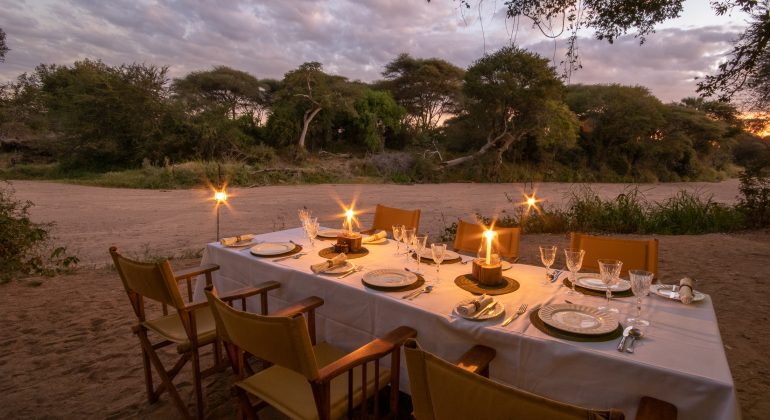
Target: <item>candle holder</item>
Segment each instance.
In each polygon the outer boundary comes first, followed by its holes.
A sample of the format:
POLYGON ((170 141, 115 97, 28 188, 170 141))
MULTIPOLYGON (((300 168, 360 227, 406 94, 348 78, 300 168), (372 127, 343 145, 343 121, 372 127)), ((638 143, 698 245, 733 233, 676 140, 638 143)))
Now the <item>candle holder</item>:
POLYGON ((485 259, 481 258, 478 258, 472 261, 472 276, 481 284, 491 286, 495 286, 500 284, 503 282, 502 269, 502 265, 499 258, 490 264, 486 264, 485 259))
POLYGON ((347 247, 347 252, 358 252, 362 247, 362 236, 358 233, 342 233, 338 235, 337 240, 336 247, 343 249, 347 247))

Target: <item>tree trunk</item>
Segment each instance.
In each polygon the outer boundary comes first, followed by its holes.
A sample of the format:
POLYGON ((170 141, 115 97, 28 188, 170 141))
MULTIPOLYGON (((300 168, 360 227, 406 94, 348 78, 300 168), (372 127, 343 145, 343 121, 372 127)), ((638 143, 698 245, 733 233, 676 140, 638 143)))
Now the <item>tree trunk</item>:
POLYGON ((521 137, 522 135, 514 136, 507 131, 505 131, 498 136, 491 139, 491 133, 488 138, 487 143, 482 146, 479 150, 474 153, 447 161, 440 163, 444 167, 452 167, 477 158, 492 150, 500 140, 505 139, 505 143, 500 147, 498 149, 498 159, 501 159, 502 153, 509 148, 514 141, 521 137))
POLYGON ((304 115, 303 120, 303 128, 299 140, 298 145, 301 149, 305 150, 305 140, 306 136, 309 126, 313 119, 322 109, 320 106, 316 108, 311 110, 307 110, 304 115))

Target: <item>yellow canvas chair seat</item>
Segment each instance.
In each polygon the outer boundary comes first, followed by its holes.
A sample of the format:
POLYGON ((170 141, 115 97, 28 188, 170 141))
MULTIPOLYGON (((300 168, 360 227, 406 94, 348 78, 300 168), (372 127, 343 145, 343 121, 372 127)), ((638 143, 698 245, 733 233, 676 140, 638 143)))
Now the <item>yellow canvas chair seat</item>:
MULTIPOLYGON (((292 418, 301 419, 319 419, 311 388, 305 376, 286 368, 275 365, 235 384, 237 386, 252 394, 257 395, 269 404, 292 418)), ((347 414, 347 375, 341 375, 331 381, 330 418, 341 418, 347 414)), ((327 343, 321 343, 312 347, 319 366, 324 366, 344 356, 345 352, 327 343)), ((353 406, 357 406, 361 401, 361 367, 357 366, 353 371, 354 384, 353 406)), ((367 364, 367 395, 371 396, 375 390, 374 375, 374 368, 372 364, 367 364)), ((383 389, 388 383, 390 376, 390 371, 385 368, 381 368, 379 373, 380 379, 379 389, 383 389)))
MULTIPOLYGON (((183 353, 190 349, 190 341, 178 313, 174 313, 155 319, 143 321, 144 326, 158 334, 165 339, 176 343, 178 352, 183 353)), ((214 342, 217 336, 215 320, 209 306, 198 309, 194 311, 196 320, 198 345, 203 346, 214 342)))
POLYGON ((616 259, 623 262, 621 276, 627 276, 628 270, 645 270, 653 273, 655 278, 659 277, 657 268, 658 258, 658 239, 631 239, 589 235, 573 232, 570 236, 570 247, 585 250, 582 268, 588 270, 599 271, 598 259, 616 259))

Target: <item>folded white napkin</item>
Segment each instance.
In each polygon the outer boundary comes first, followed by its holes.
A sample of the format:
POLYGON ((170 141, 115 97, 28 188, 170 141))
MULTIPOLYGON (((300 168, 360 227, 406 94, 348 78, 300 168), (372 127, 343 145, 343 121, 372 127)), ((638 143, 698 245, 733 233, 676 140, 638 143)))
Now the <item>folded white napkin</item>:
POLYGON ((381 231, 375 234, 371 235, 370 235, 362 239, 362 242, 365 243, 374 242, 387 237, 387 232, 385 231, 381 231))
POLYGON ((471 316, 480 310, 484 308, 493 301, 493 297, 484 294, 470 302, 457 307, 457 312, 464 316, 471 316))
POLYGON ((343 252, 333 258, 323 262, 317 264, 311 265, 311 270, 315 273, 319 273, 327 271, 337 266, 345 264, 347 257, 343 252))
POLYGON ((227 246, 235 244, 242 241, 249 241, 256 237, 255 236, 254 234, 247 234, 243 235, 239 235, 234 237, 229 237, 220 239, 221 246, 222 245, 227 246))
POLYGON ((685 277, 680 280, 679 285, 679 298, 682 303, 687 304, 692 303, 694 295, 693 293, 695 280, 689 277, 685 277))

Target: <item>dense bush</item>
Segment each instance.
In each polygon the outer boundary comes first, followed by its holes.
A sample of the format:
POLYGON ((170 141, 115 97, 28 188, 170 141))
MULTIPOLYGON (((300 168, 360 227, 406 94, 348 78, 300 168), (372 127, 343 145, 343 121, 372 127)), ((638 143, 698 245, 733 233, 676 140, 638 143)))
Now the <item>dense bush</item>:
POLYGON ((75 267, 78 262, 78 257, 67 255, 65 248, 59 247, 50 251, 49 235, 50 224, 41 224, 32 222, 29 218, 28 209, 33 205, 30 201, 22 202, 14 199, 12 192, 9 188, 0 187, 0 283, 4 283, 16 277, 41 274, 50 275, 75 267))
POLYGON ((743 172, 740 178, 741 181, 739 202, 737 207, 745 216, 747 225, 756 228, 766 227, 770 226, 770 174, 759 169, 743 172))

